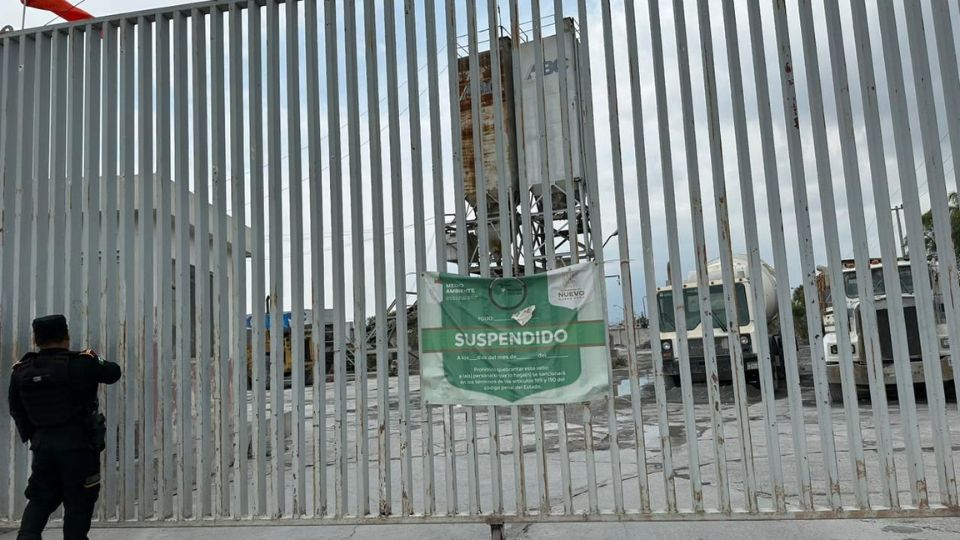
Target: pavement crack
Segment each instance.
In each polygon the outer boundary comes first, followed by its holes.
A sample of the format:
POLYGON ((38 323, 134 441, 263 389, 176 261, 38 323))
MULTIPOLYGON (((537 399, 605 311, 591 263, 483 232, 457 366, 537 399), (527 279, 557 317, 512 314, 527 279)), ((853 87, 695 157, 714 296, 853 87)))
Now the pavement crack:
POLYGON ((359 525, 354 525, 349 535, 343 538, 342 540, 348 540, 352 538, 356 535, 359 525))

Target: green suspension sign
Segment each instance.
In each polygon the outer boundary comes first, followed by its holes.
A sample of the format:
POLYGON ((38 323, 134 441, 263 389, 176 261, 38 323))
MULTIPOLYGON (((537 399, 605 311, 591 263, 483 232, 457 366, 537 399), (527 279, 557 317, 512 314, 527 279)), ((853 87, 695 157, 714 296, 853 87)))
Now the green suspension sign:
POLYGON ((421 277, 419 318, 422 379, 424 397, 428 404, 494 405, 546 404, 581 402, 604 398, 609 387, 607 332, 601 285, 602 274, 597 263, 585 263, 527 277, 485 278, 439 273, 424 273, 421 277))

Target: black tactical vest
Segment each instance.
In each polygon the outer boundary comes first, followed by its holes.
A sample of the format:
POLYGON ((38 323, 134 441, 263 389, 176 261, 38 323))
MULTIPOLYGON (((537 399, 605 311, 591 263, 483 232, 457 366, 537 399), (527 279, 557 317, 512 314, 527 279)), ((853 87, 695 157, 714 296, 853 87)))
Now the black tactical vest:
POLYGON ((79 389, 69 375, 69 364, 76 353, 65 352, 54 355, 27 354, 21 362, 22 366, 17 369, 20 395, 30 421, 37 428, 61 426, 82 421, 87 412, 87 407, 78 394, 79 389))

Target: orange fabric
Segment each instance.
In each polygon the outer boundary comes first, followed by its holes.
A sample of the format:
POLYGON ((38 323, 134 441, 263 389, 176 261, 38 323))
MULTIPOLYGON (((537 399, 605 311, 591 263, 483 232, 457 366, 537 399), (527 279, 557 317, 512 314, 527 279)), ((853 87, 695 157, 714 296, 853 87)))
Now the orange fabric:
POLYGON ((68 21, 74 21, 94 18, 91 14, 77 7, 65 0, 20 0, 28 7, 49 11, 68 21))

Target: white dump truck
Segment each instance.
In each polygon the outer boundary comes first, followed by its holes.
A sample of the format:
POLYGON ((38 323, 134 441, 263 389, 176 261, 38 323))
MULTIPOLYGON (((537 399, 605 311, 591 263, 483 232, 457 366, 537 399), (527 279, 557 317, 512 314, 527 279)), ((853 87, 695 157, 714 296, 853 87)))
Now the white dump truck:
MULTIPOLYGON (((784 373, 778 309, 776 294, 776 280, 774 268, 763 262, 760 276, 750 276, 747 256, 735 255, 732 262, 735 291, 735 300, 740 336, 738 344, 731 344, 726 330, 727 326, 720 263, 719 259, 710 261, 707 268, 713 316, 713 329, 718 361, 718 373, 721 380, 732 380, 732 368, 730 360, 730 346, 740 346, 748 381, 759 382, 758 345, 759 338, 758 323, 765 320, 767 324, 773 371, 776 380, 782 380, 784 373), (762 287, 763 305, 755 305, 753 287, 762 287)), ((703 380, 705 376, 705 355, 703 343, 703 328, 699 303, 696 272, 691 270, 683 284, 684 326, 688 336, 689 364, 694 380, 703 380)), ((660 315, 660 344, 663 355, 665 373, 671 376, 676 384, 680 382, 680 365, 678 361, 678 342, 675 312, 674 292, 670 286, 658 288, 658 304, 660 315)))
MULTIPOLYGON (((817 277, 818 289, 824 324, 824 350, 831 395, 838 399, 842 397, 839 350, 837 340, 834 307, 838 290, 842 290, 848 313, 854 377, 858 390, 867 391, 869 383, 862 317, 855 264, 854 260, 842 260, 843 287, 831 287, 826 269, 821 269, 817 277)), ((914 284, 909 260, 900 259, 896 263, 900 283, 903 312, 912 381, 915 385, 924 383, 921 344, 914 284)), ((902 315, 889 313, 882 260, 870 259, 870 269, 875 301, 881 356, 883 364, 883 382, 887 385, 896 384, 896 379, 890 319, 902 315)), ((935 265, 930 265, 929 270, 934 292, 934 303, 939 353, 944 382, 954 380, 949 358, 949 340, 943 304, 938 294, 938 275, 935 265)))

